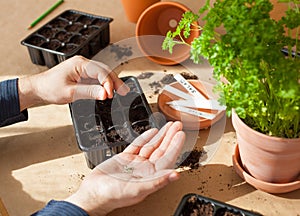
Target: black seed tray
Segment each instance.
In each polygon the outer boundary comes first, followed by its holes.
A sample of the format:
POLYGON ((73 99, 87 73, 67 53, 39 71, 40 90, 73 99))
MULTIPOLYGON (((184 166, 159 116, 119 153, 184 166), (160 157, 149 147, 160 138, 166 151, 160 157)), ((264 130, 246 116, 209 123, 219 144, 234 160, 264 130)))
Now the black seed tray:
POLYGON ((87 58, 91 58, 98 52, 109 44, 110 40, 110 34, 109 25, 113 19, 111 18, 93 15, 74 10, 67 10, 65 11, 31 34, 21 42, 21 44, 27 46, 32 63, 39 65, 45 65, 50 68, 67 59, 75 55, 81 55, 87 58))
POLYGON ((98 100, 78 100, 70 104, 70 109, 77 142, 80 149, 84 152, 88 167, 92 168, 114 155, 123 151, 138 135, 151 128, 160 126, 152 116, 152 112, 138 81, 135 77, 129 76, 120 78, 130 87, 130 91, 125 97, 115 93, 113 99, 107 99, 102 101, 98 100))
POLYGON ((236 207, 232 205, 209 198, 197 194, 189 193, 191 194, 186 194, 182 199, 179 204, 174 215, 175 216, 229 216, 262 216, 261 214, 236 207))

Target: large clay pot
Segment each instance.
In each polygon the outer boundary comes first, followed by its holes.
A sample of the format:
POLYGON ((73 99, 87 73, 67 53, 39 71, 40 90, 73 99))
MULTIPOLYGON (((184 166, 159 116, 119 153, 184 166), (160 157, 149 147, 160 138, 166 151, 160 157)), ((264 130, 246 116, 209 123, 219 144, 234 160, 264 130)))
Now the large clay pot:
POLYGON ((161 0, 121 0, 126 15, 129 21, 135 23, 137 22, 139 17, 145 9, 152 5, 153 4, 158 2, 161 0))
MULTIPOLYGON (((190 47, 184 44, 176 45, 174 47, 171 55, 168 50, 162 50, 162 44, 168 31, 175 31, 178 23, 181 19, 183 14, 187 11, 191 10, 182 4, 175 2, 158 2, 147 8, 140 16, 136 26, 136 31, 137 41, 140 48, 143 53, 152 61, 159 64, 164 65, 173 65, 178 64, 190 57, 190 47)), ((192 27, 194 30, 191 31, 191 35, 187 38, 185 38, 185 42, 189 44, 193 41, 194 38, 199 36, 200 33, 198 29, 192 27)))
POLYGON ((238 147, 243 168, 255 178, 264 182, 277 183, 288 183, 296 180, 300 174, 300 138, 296 138, 292 139, 269 136, 258 132, 249 127, 239 118, 235 112, 232 113, 232 122, 236 131, 238 147))

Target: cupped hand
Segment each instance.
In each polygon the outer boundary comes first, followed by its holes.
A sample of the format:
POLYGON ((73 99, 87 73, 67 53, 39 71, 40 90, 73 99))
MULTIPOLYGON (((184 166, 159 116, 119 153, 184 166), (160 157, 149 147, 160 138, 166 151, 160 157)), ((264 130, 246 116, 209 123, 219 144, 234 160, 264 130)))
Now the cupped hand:
POLYGON ((66 200, 81 207, 91 215, 105 215, 113 210, 117 208, 133 205, 141 201, 150 194, 162 188, 171 182, 179 178, 179 174, 174 170, 176 162, 185 141, 185 135, 182 130, 182 122, 168 122, 163 128, 158 131, 157 129, 151 129, 145 132, 134 140, 124 151, 105 161, 93 169, 92 173, 86 177, 78 191, 66 200))
POLYGON ((81 56, 75 56, 66 60, 52 68, 44 72, 30 76, 21 78, 19 80, 19 89, 20 109, 22 110, 34 105, 45 104, 66 104, 74 101, 78 99, 92 99, 103 100, 107 98, 112 98, 115 89, 119 94, 124 95, 130 90, 115 73, 107 67, 108 66, 100 62, 89 60, 81 56))

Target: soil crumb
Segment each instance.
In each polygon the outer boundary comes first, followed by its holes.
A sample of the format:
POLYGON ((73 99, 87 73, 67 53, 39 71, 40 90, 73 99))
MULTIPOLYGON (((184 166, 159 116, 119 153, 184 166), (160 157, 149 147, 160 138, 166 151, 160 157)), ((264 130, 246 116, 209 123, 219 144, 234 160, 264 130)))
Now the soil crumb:
POLYGON ((147 79, 153 76, 155 74, 152 72, 145 72, 141 73, 141 74, 137 76, 137 79, 147 79))
POLYGON ((195 80, 193 79, 197 80, 199 78, 197 76, 191 73, 185 72, 181 72, 180 74, 186 79, 192 79, 195 80))

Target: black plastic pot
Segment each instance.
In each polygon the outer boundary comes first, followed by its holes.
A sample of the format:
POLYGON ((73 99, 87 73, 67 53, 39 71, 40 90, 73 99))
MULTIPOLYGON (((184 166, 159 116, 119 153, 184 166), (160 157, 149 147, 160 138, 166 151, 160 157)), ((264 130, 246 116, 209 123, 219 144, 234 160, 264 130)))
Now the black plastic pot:
POLYGON ((182 199, 179 204, 174 215, 175 216, 230 216, 262 216, 262 215, 255 212, 250 211, 239 208, 235 206, 231 205, 209 198, 197 194, 189 193, 191 194, 186 194, 182 199))
POLYGON ((110 35, 109 24, 114 19, 106 17, 98 16, 74 10, 67 10, 62 13, 34 32, 24 39, 20 44, 27 46, 32 63, 39 65, 45 65, 50 68, 63 61, 75 55, 81 55, 88 58, 92 58, 95 54, 108 45, 110 41, 110 35))
POLYGON ((148 129, 155 127, 159 128, 159 122, 152 116, 152 112, 140 85, 135 77, 129 76, 120 78, 130 87, 130 91, 125 97, 115 93, 113 99, 107 99, 103 101, 91 100, 78 100, 69 105, 78 145, 85 155, 88 167, 92 168, 114 155, 123 151, 135 138, 148 129))

